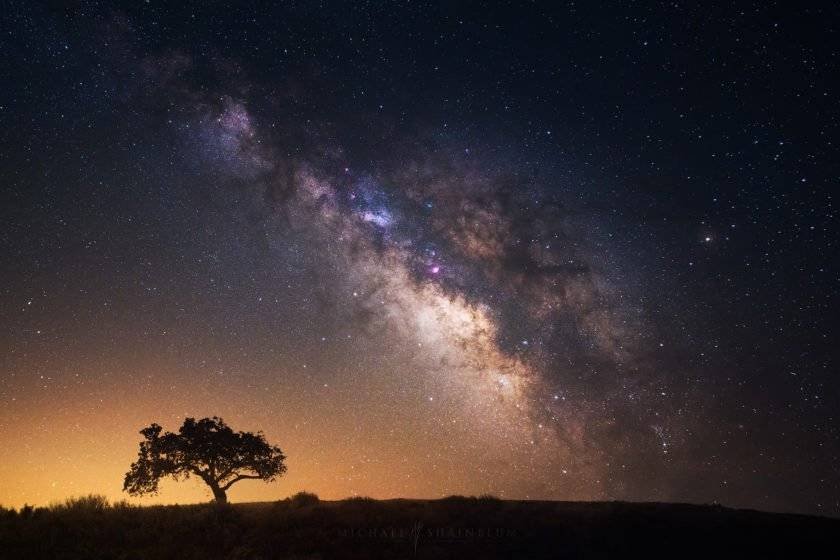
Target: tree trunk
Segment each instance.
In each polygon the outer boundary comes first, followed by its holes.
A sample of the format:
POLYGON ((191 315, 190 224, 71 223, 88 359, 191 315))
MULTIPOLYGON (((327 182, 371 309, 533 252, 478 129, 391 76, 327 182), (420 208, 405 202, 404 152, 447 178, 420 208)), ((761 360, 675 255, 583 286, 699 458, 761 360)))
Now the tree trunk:
POLYGON ((226 492, 216 484, 209 484, 214 496, 215 502, 219 504, 223 504, 227 503, 227 499, 226 492))

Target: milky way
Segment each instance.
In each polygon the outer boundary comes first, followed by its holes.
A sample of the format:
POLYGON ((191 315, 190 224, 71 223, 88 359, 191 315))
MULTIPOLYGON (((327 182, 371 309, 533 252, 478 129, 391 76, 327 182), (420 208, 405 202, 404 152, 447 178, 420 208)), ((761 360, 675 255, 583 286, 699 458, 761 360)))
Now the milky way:
MULTIPOLYGON (((399 146, 382 166, 359 167, 339 144, 314 139, 312 151, 290 159, 248 111, 249 100, 215 92, 191 95, 194 113, 181 133, 192 157, 202 158, 245 192, 270 204, 256 203, 261 218, 249 226, 271 244, 281 244, 289 235, 305 239, 305 254, 314 256, 308 266, 319 271, 317 313, 333 314, 358 352, 370 355, 384 380, 372 377, 367 368, 351 367, 341 375, 360 379, 358 390, 383 382, 388 389, 424 402, 436 429, 447 435, 453 423, 463 426, 486 460, 511 463, 540 495, 575 497, 609 497, 641 447, 648 452, 643 461, 647 476, 669 454, 668 441, 687 424, 654 401, 662 399, 653 372, 636 365, 644 351, 636 347, 645 321, 610 279, 609 263, 598 262, 597 248, 589 245, 587 225, 575 224, 575 212, 548 198, 546 185, 517 177, 501 168, 487 171, 481 154, 399 146), (635 414, 624 409, 626 402, 646 412, 635 414), (618 441, 611 441, 610 431, 622 433, 618 441)), ((462 443, 448 443, 449 452, 460 459, 466 454, 462 443)), ((182 59, 157 63, 189 70, 182 59)), ((167 99, 184 91, 168 82, 167 99)), ((491 490, 504 494, 506 490, 491 478, 491 490)), ((272 127, 293 128, 296 123, 272 122, 272 127)))

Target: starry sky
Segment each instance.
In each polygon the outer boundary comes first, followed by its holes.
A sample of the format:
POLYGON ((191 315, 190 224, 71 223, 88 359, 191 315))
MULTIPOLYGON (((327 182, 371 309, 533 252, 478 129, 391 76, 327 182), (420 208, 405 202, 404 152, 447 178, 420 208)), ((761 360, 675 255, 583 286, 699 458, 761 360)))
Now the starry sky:
MULTIPOLYGON (((121 500, 122 477, 136 454, 139 429, 154 421, 173 431, 186 417, 221 416, 236 429, 261 430, 288 455, 289 474, 275 484, 246 481, 231 489, 232 501, 274 500, 306 488, 329 500, 351 496, 436 498, 452 494, 491 494, 510 499, 683 501, 840 516, 840 385, 837 342, 838 250, 834 193, 839 178, 838 13, 835 8, 745 1, 717 7, 679 3, 321 3, 147 2, 7 2, 0 20, 0 351, 0 504, 19 507, 92 492, 121 500)), ((210 498, 198 482, 163 484, 161 494, 136 503, 197 502, 210 498)))

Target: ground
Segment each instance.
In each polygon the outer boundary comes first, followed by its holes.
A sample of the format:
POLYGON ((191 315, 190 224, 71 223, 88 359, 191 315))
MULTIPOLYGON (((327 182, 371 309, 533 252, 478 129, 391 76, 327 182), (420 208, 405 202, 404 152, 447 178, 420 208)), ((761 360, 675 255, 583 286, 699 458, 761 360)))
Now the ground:
POLYGON ((489 497, 477 498, 453 497, 440 500, 376 500, 361 498, 326 503, 308 494, 277 502, 238 504, 220 507, 212 505, 137 507, 124 504, 109 505, 102 499, 90 497, 47 508, 0 512, 0 558, 101 559, 215 559, 448 558, 550 558, 649 557, 804 557, 833 549, 835 536, 840 534, 840 519, 730 509, 718 506, 615 502, 591 503, 531 501, 504 501, 489 497))

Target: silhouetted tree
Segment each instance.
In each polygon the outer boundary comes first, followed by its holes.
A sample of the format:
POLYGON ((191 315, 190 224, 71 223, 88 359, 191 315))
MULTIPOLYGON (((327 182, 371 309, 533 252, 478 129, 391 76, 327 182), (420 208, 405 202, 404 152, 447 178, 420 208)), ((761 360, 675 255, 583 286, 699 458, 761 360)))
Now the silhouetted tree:
POLYGON ((155 494, 158 490, 159 481, 167 475, 181 481, 195 475, 200 478, 211 488, 216 502, 224 504, 227 500, 226 491, 235 483, 242 480, 255 479, 271 482, 286 472, 285 457, 280 448, 267 443, 262 433, 234 432, 220 417, 198 419, 186 418, 178 433, 162 432, 161 426, 154 424, 140 431, 146 440, 140 442, 139 457, 132 465, 124 480, 124 490, 132 495, 155 494))

